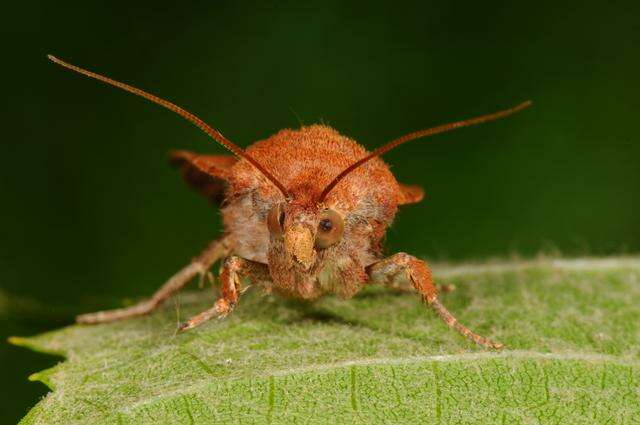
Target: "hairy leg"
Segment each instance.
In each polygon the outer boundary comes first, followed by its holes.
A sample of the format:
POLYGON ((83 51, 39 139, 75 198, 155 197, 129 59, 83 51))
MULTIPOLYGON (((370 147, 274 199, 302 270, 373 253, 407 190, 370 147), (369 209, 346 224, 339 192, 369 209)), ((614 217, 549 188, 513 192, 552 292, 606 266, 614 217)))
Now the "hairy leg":
MULTIPOLYGON (((403 293, 410 293, 415 294, 415 289, 409 280, 399 280, 399 279, 391 283, 387 286, 392 292, 403 293)), ((439 284, 435 284, 437 293, 442 294, 450 293, 456 290, 455 284, 439 284)))
POLYGON ((115 321, 137 316, 148 314, 158 307, 175 292, 179 290, 195 277, 198 276, 204 277, 209 271, 208 270, 214 263, 228 254, 230 250, 227 238, 223 237, 210 243, 208 247, 204 250, 187 265, 176 273, 170 278, 149 298, 129 307, 79 315, 76 319, 78 323, 93 324, 115 321))
POLYGON ((215 317, 224 317, 234 309, 238 302, 239 297, 248 287, 242 288, 242 278, 247 278, 252 284, 256 284, 268 288, 272 285, 267 265, 260 263, 244 259, 237 256, 231 256, 224 261, 220 274, 221 290, 221 297, 216 301, 212 307, 192 317, 187 321, 180 325, 179 330, 184 331, 191 329, 215 317))
POLYGON ((403 283, 408 281, 424 300, 440 317, 447 325, 478 345, 496 349, 503 348, 503 344, 494 342, 474 333, 459 322, 438 300, 436 287, 433 282, 431 272, 425 262, 405 253, 399 253, 371 265, 366 269, 369 276, 369 283, 385 285, 397 289, 403 287, 403 283))

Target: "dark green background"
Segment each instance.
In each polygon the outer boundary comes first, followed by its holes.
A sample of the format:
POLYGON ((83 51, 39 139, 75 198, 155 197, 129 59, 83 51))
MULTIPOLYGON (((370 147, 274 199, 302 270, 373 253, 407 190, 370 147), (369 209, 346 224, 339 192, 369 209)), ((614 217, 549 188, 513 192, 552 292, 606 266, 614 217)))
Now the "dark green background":
MULTIPOLYGON (((640 8, 637 2, 481 2, 361 3, 332 1, 312 2, 205 2, 194 4, 92 2, 36 2, 3 5, 3 121, 1 201, 0 298, 1 335, 34 333, 69 323, 73 314, 115 305, 125 298, 147 294, 220 232, 218 214, 186 187, 166 162, 166 154, 172 147, 223 154, 223 150, 190 125, 166 110, 54 66, 44 58, 47 53, 147 89, 193 111, 243 147, 286 127, 322 121, 371 148, 412 130, 502 109, 529 98, 535 107, 515 117, 409 144, 385 156, 401 182, 423 185, 429 197, 424 203, 403 209, 388 236, 389 252, 401 250, 428 258, 457 260, 557 252, 567 255, 597 255, 640 251, 640 174, 639 159, 640 67, 640 8)), ((25 381, 28 374, 57 361, 2 344, 0 421, 14 423, 45 391, 42 385, 25 381)))

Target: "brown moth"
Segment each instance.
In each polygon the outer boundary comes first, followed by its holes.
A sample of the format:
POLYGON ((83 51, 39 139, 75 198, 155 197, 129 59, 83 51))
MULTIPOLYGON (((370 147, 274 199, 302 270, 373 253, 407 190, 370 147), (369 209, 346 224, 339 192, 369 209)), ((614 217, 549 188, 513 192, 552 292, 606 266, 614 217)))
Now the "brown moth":
POLYGON ((183 331, 193 328, 214 317, 224 317, 236 307, 247 282, 283 296, 309 300, 331 293, 343 298, 353 297, 365 285, 380 284, 396 289, 415 290, 446 324, 477 344, 500 349, 503 345, 476 334, 464 326, 440 303, 430 270, 424 261, 403 252, 383 258, 381 242, 397 211, 398 206, 419 202, 424 197, 420 187, 400 184, 379 156, 408 141, 504 117, 528 107, 529 101, 503 111, 407 134, 369 153, 361 145, 325 125, 306 126, 296 130, 284 130, 243 150, 193 114, 169 102, 141 90, 64 62, 49 55, 50 60, 66 68, 140 96, 173 111, 194 124, 236 156, 202 155, 184 151, 173 152, 170 159, 179 167, 186 182, 209 199, 221 204, 224 228, 224 236, 214 241, 186 266, 174 275, 148 299, 130 307, 77 316, 78 323, 97 324, 148 314, 195 277, 206 276, 214 263, 222 259, 220 275, 221 297, 208 309, 194 316, 179 327, 183 331))

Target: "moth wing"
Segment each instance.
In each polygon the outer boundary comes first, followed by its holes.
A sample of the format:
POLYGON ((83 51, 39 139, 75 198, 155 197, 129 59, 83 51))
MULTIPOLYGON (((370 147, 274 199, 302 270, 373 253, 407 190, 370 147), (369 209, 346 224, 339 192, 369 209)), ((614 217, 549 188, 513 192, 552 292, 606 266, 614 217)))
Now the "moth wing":
POLYGON ((185 151, 172 151, 170 154, 170 163, 176 166, 180 169, 183 178, 187 183, 191 187, 211 201, 218 203, 222 202, 226 185, 231 173, 231 167, 237 162, 237 158, 233 156, 221 155, 203 155, 185 151))
POLYGON ((403 205, 417 203, 421 201, 424 197, 424 191, 421 187, 414 185, 406 185, 399 183, 400 192, 399 195, 399 205, 403 205))

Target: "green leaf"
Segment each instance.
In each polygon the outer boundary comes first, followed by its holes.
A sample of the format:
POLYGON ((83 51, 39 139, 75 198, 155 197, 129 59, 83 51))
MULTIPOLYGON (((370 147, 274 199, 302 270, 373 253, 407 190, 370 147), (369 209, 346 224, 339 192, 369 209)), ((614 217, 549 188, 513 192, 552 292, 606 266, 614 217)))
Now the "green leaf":
POLYGON ((179 320, 210 305, 215 296, 208 290, 177 297, 160 311, 144 318, 98 326, 73 326, 30 338, 18 338, 11 341, 39 351, 63 354, 67 360, 48 370, 31 375, 53 389, 24 419, 23 423, 409 423, 638 423, 640 419, 640 309, 640 258, 623 258, 600 260, 549 260, 481 265, 434 265, 438 281, 455 284, 456 290, 440 297, 461 321, 482 334, 508 344, 508 348, 498 352, 482 351, 451 331, 412 294, 392 294, 382 288, 369 288, 351 301, 326 298, 311 306, 249 291, 233 314, 183 334, 174 333, 179 320))

